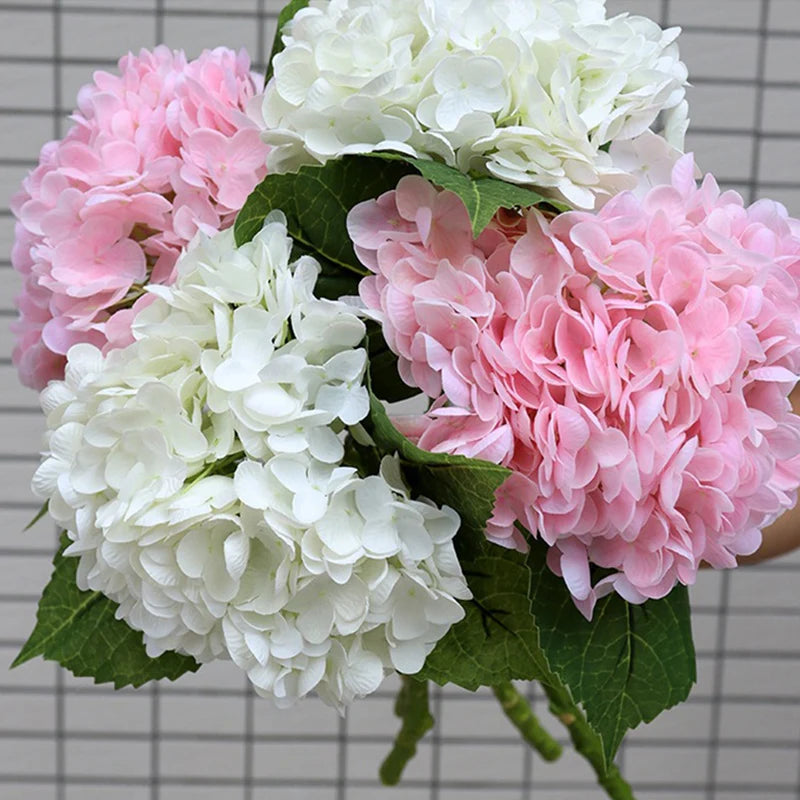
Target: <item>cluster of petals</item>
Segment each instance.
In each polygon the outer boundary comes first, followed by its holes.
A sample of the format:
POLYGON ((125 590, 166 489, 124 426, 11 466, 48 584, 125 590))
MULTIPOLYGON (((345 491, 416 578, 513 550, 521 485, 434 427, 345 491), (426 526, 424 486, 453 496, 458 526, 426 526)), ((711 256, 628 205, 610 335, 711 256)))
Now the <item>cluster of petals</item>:
POLYGON ((209 234, 231 225, 244 200, 265 174, 266 146, 261 140, 257 123, 246 114, 246 106, 259 91, 261 79, 250 72, 248 54, 218 47, 189 62, 182 52, 161 47, 121 58, 118 74, 96 71, 93 83, 82 87, 67 136, 42 147, 39 164, 25 179, 11 206, 17 219, 12 264, 25 281, 18 302, 20 320, 14 325, 17 340, 13 358, 24 384, 38 389, 63 376, 66 352, 76 343, 87 342, 103 348, 107 342, 128 343, 132 313, 128 310, 148 282, 167 283, 172 279, 177 256, 199 230, 209 234))
POLYGON ((312 691, 339 708, 375 690, 390 670, 416 673, 435 644, 464 613, 459 601, 470 596, 451 542, 460 524, 456 511, 409 498, 395 460, 385 459, 379 475, 361 477, 343 462, 339 431, 366 417, 364 325, 352 307, 312 295, 319 265, 308 256, 291 263, 291 244, 282 215, 274 211, 253 241, 237 249, 230 229, 199 241, 178 261, 175 285, 151 287, 155 298, 133 321, 134 343, 105 353, 84 342, 69 349, 64 381, 52 381, 41 394, 48 424, 47 449, 33 480, 34 491, 48 502, 49 512, 72 540, 65 554, 79 558, 79 588, 102 592, 118 604, 118 616, 143 634, 148 653, 154 657, 170 649, 201 660, 231 659, 246 672, 258 692, 285 706, 312 691))
POLYGON ((666 595, 677 582, 692 584, 701 560, 719 568, 736 566, 736 556, 751 553, 760 545, 761 530, 795 502, 800 476, 800 418, 792 414, 788 396, 800 371, 800 224, 778 203, 763 199, 747 207, 736 192, 721 192, 711 175, 697 185, 691 155, 677 162, 670 183, 654 188, 641 199, 628 191, 615 197, 598 213, 570 212, 551 219, 534 209, 524 215, 502 211, 476 241, 465 211, 455 195, 439 191, 419 177, 404 177, 396 190, 354 208, 348 226, 362 262, 376 274, 361 281, 361 298, 381 319, 388 344, 398 354, 402 378, 435 400, 426 414, 397 421, 422 448, 486 459, 509 466, 514 473, 497 492, 495 513, 486 533, 495 541, 524 548, 516 521, 549 543, 549 564, 563 577, 583 612, 590 615, 597 597, 614 589, 632 602, 666 595), (591 564, 610 570, 600 581, 592 578, 591 564))
POLYGON ((665 30, 647 18, 623 14, 607 19, 604 0, 315 0, 297 13, 282 33, 285 49, 274 58, 274 77, 266 87, 263 105, 266 141, 275 146, 267 159, 271 171, 290 171, 304 163, 324 162, 342 154, 392 150, 415 156, 437 158, 466 172, 488 173, 508 182, 544 187, 577 207, 588 208, 634 183, 632 177, 607 150, 608 143, 631 141, 646 133, 663 111, 663 134, 678 150, 682 147, 687 111, 685 92, 687 72, 675 45, 678 29, 665 30))

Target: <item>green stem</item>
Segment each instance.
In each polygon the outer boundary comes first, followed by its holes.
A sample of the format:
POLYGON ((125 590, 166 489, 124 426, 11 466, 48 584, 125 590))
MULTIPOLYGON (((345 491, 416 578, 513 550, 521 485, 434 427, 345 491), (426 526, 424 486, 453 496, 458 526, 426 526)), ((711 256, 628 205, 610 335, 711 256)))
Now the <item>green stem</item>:
POLYGON ((557 760, 562 753, 562 747, 542 726, 527 701, 514 687, 509 681, 491 688, 509 721, 517 728, 526 742, 541 755, 544 760, 552 762, 557 760))
POLYGON ((227 456, 219 461, 208 463, 203 470, 189 478, 186 485, 191 486, 203 479, 212 475, 221 475, 230 476, 235 473, 235 469, 244 458, 244 454, 240 451, 227 456))
POLYGON ((380 778, 384 785, 397 785, 406 766, 416 754, 418 743, 434 725, 434 719, 429 710, 428 682, 415 680, 407 676, 401 676, 402 684, 395 703, 395 713, 403 722, 395 740, 393 748, 380 767, 380 778))
POLYGON ((147 294, 143 284, 133 284, 126 295, 119 301, 115 304, 104 309, 109 316, 120 310, 131 308, 137 300, 147 294))
POLYGON ((604 788, 609 798, 613 800, 635 800, 632 788, 623 777, 615 764, 606 765, 606 760, 602 748, 602 742, 590 726, 582 712, 574 702, 566 689, 558 688, 542 683, 543 688, 549 700, 550 710, 565 726, 576 749, 590 764, 596 773, 600 786, 604 788))

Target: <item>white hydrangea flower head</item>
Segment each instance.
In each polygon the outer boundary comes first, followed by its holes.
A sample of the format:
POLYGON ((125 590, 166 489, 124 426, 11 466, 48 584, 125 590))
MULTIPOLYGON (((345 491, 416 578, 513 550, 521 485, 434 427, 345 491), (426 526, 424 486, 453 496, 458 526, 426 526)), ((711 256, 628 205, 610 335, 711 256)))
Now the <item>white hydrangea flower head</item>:
POLYGON ((605 151, 609 142, 634 140, 648 131, 662 114, 663 133, 673 147, 682 148, 687 121, 686 67, 679 59, 676 28, 664 30, 647 18, 622 14, 607 20, 604 0, 312 0, 283 30, 285 49, 274 58, 274 75, 266 89, 263 103, 264 139, 273 145, 267 161, 272 172, 291 171, 305 163, 323 162, 343 154, 388 150, 439 159, 462 170, 494 175, 506 181, 543 188, 579 207, 593 207, 612 194, 637 184, 605 151))
POLYGON ((266 509, 273 469, 246 461, 237 468, 234 483, 243 507, 256 503, 273 542, 280 542, 283 549, 272 552, 272 568, 259 572, 250 597, 224 618, 223 628, 228 650, 236 663, 247 672, 257 691, 285 704, 313 688, 328 702, 340 707, 376 690, 387 671, 418 672, 435 644, 465 612, 457 600, 471 597, 451 543, 461 521, 453 510, 410 499, 404 486, 391 483, 394 462, 387 460, 380 476, 358 477, 340 467, 329 475, 328 495, 323 481, 299 470, 284 476, 285 490, 293 497, 266 509), (288 583, 291 588, 280 612, 274 613, 276 591, 288 583), (263 574, 281 575, 280 581, 263 584, 263 574), (306 501, 317 510, 310 513, 303 507, 306 501))
POLYGON ((470 596, 451 542, 459 526, 458 514, 409 497, 394 461, 386 459, 380 475, 361 478, 343 460, 342 430, 366 417, 370 403, 363 381, 366 366, 365 327, 354 307, 313 296, 319 265, 308 256, 291 263, 291 243, 282 214, 272 213, 252 242, 236 249, 231 230, 198 240, 180 259, 176 284, 152 289, 153 302, 135 318, 133 345, 104 354, 84 343, 70 350, 64 381, 51 383, 41 395, 49 429, 46 455, 34 477, 34 489, 73 541, 65 553, 78 557, 79 588, 102 592, 119 604, 118 616, 142 633, 151 657, 172 649, 205 661, 227 657, 247 672, 257 691, 285 706, 313 690, 339 708, 376 689, 389 671, 417 672, 436 643, 464 613, 459 601, 470 596))

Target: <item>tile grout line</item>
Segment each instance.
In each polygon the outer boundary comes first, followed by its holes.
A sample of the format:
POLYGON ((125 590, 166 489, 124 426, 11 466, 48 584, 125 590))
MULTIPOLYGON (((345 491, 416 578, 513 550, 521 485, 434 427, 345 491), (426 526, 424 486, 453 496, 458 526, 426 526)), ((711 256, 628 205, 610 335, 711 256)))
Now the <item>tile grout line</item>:
MULTIPOLYGON (((65 678, 62 667, 54 664, 55 676, 55 727, 54 731, 55 741, 55 800, 66 800, 66 725, 65 678)), ((57 139, 61 134, 61 118, 57 110, 62 107, 62 69, 60 60, 62 47, 62 7, 61 0, 53 0, 52 16, 53 86, 53 136, 57 139)), ((55 546, 57 550, 60 545, 60 532, 55 530, 55 546)))

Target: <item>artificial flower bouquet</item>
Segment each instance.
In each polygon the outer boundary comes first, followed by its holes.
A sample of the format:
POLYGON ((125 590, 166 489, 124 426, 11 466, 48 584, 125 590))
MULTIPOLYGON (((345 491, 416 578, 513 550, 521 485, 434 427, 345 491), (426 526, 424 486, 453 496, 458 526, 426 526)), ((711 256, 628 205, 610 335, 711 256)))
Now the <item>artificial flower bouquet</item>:
POLYGON ((536 680, 611 798, 633 797, 612 759, 626 731, 685 699, 696 677, 687 587, 702 564, 729 569, 759 546, 762 529, 793 504, 800 479, 800 422, 787 399, 800 369, 800 225, 776 202, 743 203, 681 152, 687 121, 686 78, 672 31, 638 15, 607 18, 603 0, 294 0, 283 12, 265 80, 252 74, 247 57, 219 47, 192 61, 163 47, 122 58, 118 73, 95 72, 63 140, 49 143, 12 204, 18 221, 12 263, 24 277, 14 358, 24 383, 39 390, 49 433, 32 487, 64 534, 34 631, 16 663, 42 655, 81 675, 123 686, 179 676, 217 658, 232 660, 262 695, 285 707, 312 693, 341 711, 399 672, 401 729, 380 776, 394 784, 430 725, 428 682, 492 689, 510 720, 547 760, 561 749, 538 722, 513 682, 536 680))

